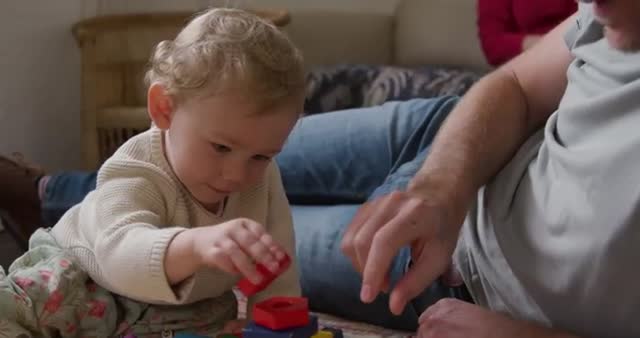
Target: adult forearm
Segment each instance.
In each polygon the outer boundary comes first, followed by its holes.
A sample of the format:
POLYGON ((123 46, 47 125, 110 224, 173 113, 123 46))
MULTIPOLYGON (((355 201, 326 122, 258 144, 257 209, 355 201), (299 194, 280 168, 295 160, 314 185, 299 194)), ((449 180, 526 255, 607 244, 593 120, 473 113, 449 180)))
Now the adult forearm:
POLYGON ((504 337, 533 338, 582 338, 566 331, 565 331, 540 325, 540 324, 527 321, 512 319, 508 319, 512 322, 503 327, 494 327, 492 329, 502 333, 504 337))
POLYGON ((581 338, 577 336, 560 330, 551 329, 540 326, 533 324, 525 323, 519 331, 518 336, 522 338, 581 338))
POLYGON ((463 337, 526 338, 580 338, 572 334, 544 326, 534 322, 514 319, 506 314, 492 311, 481 306, 454 299, 444 299, 429 307, 419 318, 420 327, 418 332, 420 337, 463 337), (440 334, 433 334, 435 332, 440 334))
POLYGON ((431 152, 420 171, 410 184, 409 191, 435 187, 443 194, 443 198, 469 201, 473 196, 479 187, 483 185, 505 165, 528 136, 538 127, 539 123, 528 118, 526 98, 514 75, 505 70, 501 69, 485 77, 469 91, 452 112, 435 139, 431 152))
POLYGON ((542 36, 533 34, 529 35, 527 35, 523 38, 522 43, 522 50, 526 50, 530 49, 541 40, 542 36))

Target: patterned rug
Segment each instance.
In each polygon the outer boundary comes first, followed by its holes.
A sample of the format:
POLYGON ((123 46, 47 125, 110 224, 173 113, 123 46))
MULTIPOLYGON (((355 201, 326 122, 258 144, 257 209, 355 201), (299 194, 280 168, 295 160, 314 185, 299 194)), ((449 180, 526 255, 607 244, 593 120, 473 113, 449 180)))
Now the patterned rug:
POLYGON ((320 325, 322 327, 330 327, 342 329, 345 338, 383 337, 406 338, 413 337, 413 333, 388 329, 360 322, 355 322, 324 314, 313 313, 319 317, 320 325))
MULTIPOLYGON (((328 327, 337 328, 342 330, 345 338, 385 337, 400 338, 406 338, 413 337, 412 333, 408 332, 393 330, 381 327, 360 322, 356 322, 347 320, 326 314, 318 313, 314 313, 319 319, 319 327, 328 327)), ((247 305, 246 298, 238 292, 235 293, 238 299, 238 318, 246 318, 247 305)))

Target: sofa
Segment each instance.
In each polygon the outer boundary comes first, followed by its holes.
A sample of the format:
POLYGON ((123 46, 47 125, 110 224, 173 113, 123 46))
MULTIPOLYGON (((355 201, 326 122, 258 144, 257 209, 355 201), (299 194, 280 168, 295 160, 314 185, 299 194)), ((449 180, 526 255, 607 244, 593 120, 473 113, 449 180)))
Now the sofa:
POLYGON ((382 64, 406 67, 413 67, 426 65, 456 67, 482 72, 490 69, 481 50, 476 27, 476 0, 400 0, 395 11, 390 14, 366 13, 314 10, 291 10, 292 21, 285 29, 297 45, 301 48, 310 67, 347 63, 360 64, 382 64))
POLYGON ((310 71, 305 112, 310 114, 357 107, 378 105, 390 100, 403 100, 419 97, 427 98, 448 95, 462 95, 485 73, 490 69, 481 50, 476 27, 476 0, 400 0, 394 12, 388 14, 318 10, 291 10, 291 23, 284 28, 304 54, 310 71))

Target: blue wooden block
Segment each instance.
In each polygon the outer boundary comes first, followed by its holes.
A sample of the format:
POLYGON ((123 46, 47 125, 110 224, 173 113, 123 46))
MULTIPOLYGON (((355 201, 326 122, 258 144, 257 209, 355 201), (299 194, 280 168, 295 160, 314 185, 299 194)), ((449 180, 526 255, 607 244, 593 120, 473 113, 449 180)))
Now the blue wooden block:
POLYGON ((318 330, 318 317, 311 315, 309 317, 309 324, 305 326, 286 330, 272 330, 256 324, 252 322, 243 329, 242 336, 244 338, 308 338, 315 334, 318 330))

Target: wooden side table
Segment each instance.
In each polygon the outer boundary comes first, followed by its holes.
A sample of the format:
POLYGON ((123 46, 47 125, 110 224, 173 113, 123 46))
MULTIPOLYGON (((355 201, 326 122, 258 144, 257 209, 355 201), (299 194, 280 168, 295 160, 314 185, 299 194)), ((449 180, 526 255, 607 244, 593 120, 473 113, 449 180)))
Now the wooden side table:
MULTIPOLYGON (((81 112, 83 167, 87 170, 95 170, 127 139, 149 127, 150 123, 146 110, 146 90, 143 81, 151 51, 160 41, 174 38, 182 27, 194 16, 194 12, 175 12, 101 16, 87 19, 73 25, 72 31, 81 50, 82 73, 82 107, 81 112)), ((271 21, 279 27, 285 27, 290 21, 290 14, 284 10, 249 10, 271 21)))

